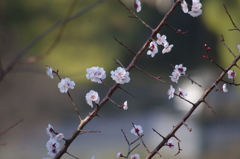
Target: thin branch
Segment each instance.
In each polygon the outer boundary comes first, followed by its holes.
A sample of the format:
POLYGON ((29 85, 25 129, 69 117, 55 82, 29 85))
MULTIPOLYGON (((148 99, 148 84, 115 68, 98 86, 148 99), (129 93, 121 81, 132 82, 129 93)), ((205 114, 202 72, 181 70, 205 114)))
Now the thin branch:
POLYGON ((184 74, 180 74, 183 76, 190 80, 190 81, 198 86, 205 91, 207 90, 201 85, 195 81, 191 78, 190 79, 190 75, 188 76, 184 74))
POLYGON ((150 74, 143 70, 139 67, 135 65, 134 64, 135 69, 136 67, 137 69, 150 77, 162 82, 166 82, 162 80, 158 77, 156 77, 150 74))
POLYGON ((117 64, 121 66, 121 67, 125 69, 125 68, 122 63, 118 60, 117 59, 113 59, 116 63, 117 64))
MULTIPOLYGON (((187 124, 184 122, 184 126, 189 130, 190 133, 192 130, 192 128, 189 128, 187 124)), ((176 136, 175 137, 176 139, 176 136)), ((180 140, 179 139, 179 141, 180 141, 180 140)))
POLYGON ((133 51, 123 43, 118 40, 118 39, 114 37, 114 38, 119 44, 123 46, 128 50, 134 55, 135 55, 137 54, 133 51))
POLYGON ((223 82, 229 84, 229 85, 240 86, 240 84, 234 83, 235 82, 230 82, 223 80, 222 79, 223 82))
POLYGON ((4 134, 10 130, 14 127, 16 126, 24 120, 22 119, 21 119, 6 129, 4 131, 0 132, 0 136, 4 134))
POLYGON ((110 98, 108 98, 109 100, 110 101, 114 104, 118 106, 120 108, 122 107, 110 98))
POLYGON ((136 97, 121 87, 118 88, 124 91, 124 92, 135 98, 136 98, 136 97))
POLYGON ((174 30, 179 34, 181 34, 187 36, 188 31, 183 32, 181 29, 177 29, 170 25, 166 23, 165 24, 165 25, 174 30))
POLYGON ((69 97, 76 112, 80 121, 82 121, 82 119, 78 110, 74 101, 73 100, 72 96, 71 96, 69 91, 67 91, 67 93, 69 97))
MULTIPOLYGON (((80 121, 82 121, 82 119, 79 112, 73 99, 72 96, 71 96, 69 91, 67 91, 67 93, 75 110, 77 114, 80 121)), ((58 72, 60 72, 58 70, 56 71, 53 70, 52 72, 56 74, 60 81, 61 81, 61 78, 58 72)))
POLYGON ((227 45, 225 42, 224 36, 222 35, 221 34, 222 39, 223 40, 221 40, 223 44, 233 56, 235 59, 236 56, 227 45))
POLYGON ((131 18, 135 18, 139 20, 141 23, 142 21, 142 25, 143 24, 152 31, 153 31, 153 29, 141 19, 137 16, 135 12, 130 9, 122 2, 120 1, 122 0, 118 0, 118 2, 122 4, 128 11, 134 15, 135 16, 128 16, 131 18))
POLYGON ((80 130, 81 132, 90 133, 100 133, 102 131, 96 131, 84 130, 80 130))
POLYGON ((192 105, 193 105, 195 104, 190 101, 181 96, 181 95, 174 93, 174 95, 179 97, 185 101, 191 104, 192 105))
POLYGON ((226 12, 229 17, 229 19, 230 19, 232 23, 235 28, 233 29, 229 29, 229 31, 237 30, 240 31, 240 29, 237 27, 232 18, 228 11, 226 6, 225 5, 224 3, 223 5, 224 7, 226 12))
POLYGON ((126 141, 128 144, 129 146, 130 144, 122 128, 121 130, 122 132, 126 141))
POLYGON ((180 142, 178 142, 178 152, 174 155, 176 156, 181 153, 179 152, 183 150, 180 148, 180 142))
POLYGON ((139 142, 136 146, 131 149, 128 153, 128 155, 140 145, 140 144, 139 142))
POLYGON ((216 113, 212 107, 204 100, 204 103, 209 107, 207 108, 211 109, 213 114, 217 114, 216 113))
POLYGON ((65 153, 72 157, 76 159, 80 159, 74 156, 68 152, 65 153))
POLYGON ((153 131, 163 138, 164 141, 165 139, 165 137, 163 136, 158 132, 154 129, 152 128, 153 131))

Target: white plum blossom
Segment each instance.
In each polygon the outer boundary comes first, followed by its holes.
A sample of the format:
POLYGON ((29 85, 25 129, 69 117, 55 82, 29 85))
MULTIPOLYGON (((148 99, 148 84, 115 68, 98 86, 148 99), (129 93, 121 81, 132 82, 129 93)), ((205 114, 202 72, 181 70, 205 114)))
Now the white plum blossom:
POLYGON ((156 43, 159 45, 161 45, 165 43, 167 38, 165 35, 163 35, 161 36, 158 32, 157 37, 156 43))
POLYGON ((125 101, 122 106, 123 109, 126 110, 128 109, 128 105, 127 101, 125 101))
POLYGON ((181 4, 182 9, 184 13, 188 13, 188 5, 185 0, 183 0, 181 4))
POLYGON ((100 97, 99 97, 97 92, 93 90, 91 90, 91 91, 87 93, 85 97, 86 97, 86 100, 88 104, 92 107, 93 107, 93 106, 92 102, 96 102, 94 103, 98 104, 100 100, 100 97))
POLYGON ((188 95, 187 92, 183 91, 180 87, 179 90, 179 95, 183 97, 184 98, 186 98, 184 97, 188 95))
POLYGON ((228 73, 228 77, 229 79, 233 79, 236 75, 236 71, 235 73, 234 70, 229 70, 228 73))
POLYGON ((227 84, 223 84, 222 89, 222 90, 224 93, 228 92, 226 85, 227 84))
POLYGON ((237 47, 240 53, 240 45, 237 45, 237 47))
POLYGON ((134 6, 136 11, 139 12, 141 11, 141 4, 140 0, 134 0, 134 6))
POLYGON ((169 88, 168 93, 169 99, 173 98, 174 96, 175 89, 171 86, 173 85, 170 85, 170 90, 169 88))
POLYGON ((48 155, 52 156, 50 157, 55 157, 55 155, 59 152, 59 148, 60 146, 59 142, 56 142, 58 141, 54 138, 50 138, 46 145, 48 151, 48 155))
POLYGON ((172 140, 168 140, 167 146, 172 149, 174 148, 174 142, 172 140))
POLYGON ((178 71, 182 74, 185 74, 185 72, 187 69, 185 66, 184 68, 182 64, 178 64, 180 65, 175 65, 175 70, 173 71, 178 71))
POLYGON ((143 130, 141 126, 139 125, 133 125, 135 126, 131 129, 131 133, 132 133, 137 136, 142 133, 143 133, 143 130))
POLYGON ((92 156, 91 159, 95 159, 95 156, 92 156))
POLYGON ((123 157, 122 153, 120 151, 117 155, 117 158, 119 158, 123 157))
POLYGON ((53 136, 54 129, 53 128, 49 123, 48 126, 46 129, 47 134, 50 136, 51 139, 53 136))
POLYGON ((67 93, 68 89, 74 89, 75 83, 75 82, 70 80, 69 78, 64 78, 66 79, 61 79, 61 82, 58 83, 58 88, 59 88, 61 93, 67 93))
POLYGON ((152 41, 149 46, 149 49, 151 50, 148 50, 147 55, 151 55, 151 57, 154 57, 157 52, 158 54, 158 50, 157 43, 154 41, 152 41))
POLYGON ((201 5, 200 0, 193 0, 192 3, 191 11, 188 12, 188 15, 189 13, 192 17, 196 17, 202 14, 202 8, 201 10, 202 6, 202 3, 201 5))
POLYGON ((47 70, 46 71, 47 75, 52 79, 54 78, 53 73, 53 71, 51 67, 46 66, 47 70))
POLYGON ((120 67, 118 67, 117 70, 113 71, 111 71, 111 75, 112 79, 116 81, 116 83, 122 84, 127 83, 130 81, 129 72, 127 72, 124 68, 120 67))
POLYGON ((101 79, 102 80, 106 78, 106 73, 104 69, 100 67, 90 67, 92 68, 88 68, 86 69, 87 75, 86 73, 86 78, 91 80, 93 82, 102 83, 101 79))
POLYGON ((169 45, 169 44, 166 40, 163 45, 164 47, 163 51, 162 49, 162 54, 164 54, 170 52, 172 48, 174 45, 173 44, 169 45))
POLYGON ((131 159, 140 159, 140 158, 139 154, 133 154, 135 155, 131 155, 130 158, 131 159))
POLYGON ((187 13, 189 14, 193 17, 197 17, 202 14, 202 10, 201 9, 197 10, 192 10, 187 13))
POLYGON ((178 71, 173 71, 172 74, 173 75, 168 77, 170 77, 172 82, 178 83, 179 78, 181 75, 182 74, 178 71))
POLYGON ((64 138, 64 134, 63 133, 59 133, 54 137, 56 140, 60 140, 64 138))

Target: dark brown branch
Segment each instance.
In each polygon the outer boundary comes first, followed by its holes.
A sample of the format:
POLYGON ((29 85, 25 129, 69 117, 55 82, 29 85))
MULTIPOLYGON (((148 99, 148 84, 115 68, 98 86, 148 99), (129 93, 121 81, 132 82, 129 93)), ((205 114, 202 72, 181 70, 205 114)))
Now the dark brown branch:
MULTIPOLYGON (((55 157, 55 159, 59 159, 67 150, 68 148, 78 135, 80 132, 85 126, 85 125, 93 119, 94 115, 98 115, 96 114, 102 109, 105 104, 116 90, 119 88, 120 84, 115 83, 109 90, 108 92, 99 104, 98 108, 97 106, 90 114, 92 115, 89 115, 82 120, 77 129, 70 138, 64 145, 59 152, 55 157)), ((176 8, 181 2, 181 0, 177 0, 175 4, 172 6, 168 12, 164 17, 157 27, 155 28, 150 36, 138 52, 133 58, 126 69, 126 71, 130 71, 134 66, 137 61, 143 53, 148 47, 151 41, 156 35, 166 22, 170 16, 176 8)), ((151 153, 151 155, 156 155, 154 154, 158 153, 158 150, 154 152, 156 153, 151 153)))
POLYGON ((158 145, 151 153, 150 152, 146 158, 147 159, 149 159, 153 157, 162 147, 166 145, 167 142, 170 138, 175 136, 175 134, 178 130, 186 121, 198 107, 199 105, 205 101, 205 99, 209 94, 209 93, 213 91, 216 85, 220 82, 227 72, 229 70, 239 61, 240 57, 240 55, 238 55, 232 62, 219 76, 215 81, 204 93, 199 99, 186 114, 183 118, 182 121, 177 124, 173 129, 165 138, 165 140, 164 140, 158 144, 158 145))

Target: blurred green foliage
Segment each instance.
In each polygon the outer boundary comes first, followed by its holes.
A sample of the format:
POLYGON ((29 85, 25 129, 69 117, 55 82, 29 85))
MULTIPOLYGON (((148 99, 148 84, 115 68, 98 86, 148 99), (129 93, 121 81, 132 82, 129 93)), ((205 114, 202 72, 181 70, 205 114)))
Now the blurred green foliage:
MULTIPOLYGON (((220 42, 221 36, 222 35, 224 36, 225 42, 232 51, 233 52, 237 55, 239 54, 239 51, 236 46, 240 44, 240 33, 237 31, 228 31, 228 29, 234 29, 234 27, 231 21, 224 8, 223 4, 226 4, 225 5, 235 24, 239 27, 240 27, 240 20, 239 16, 240 16, 239 8, 240 4, 240 0, 230 0, 232 1, 226 0, 209 0, 211 1, 205 0, 203 3, 203 12, 204 14, 202 15, 203 21, 206 27, 213 33, 217 36, 216 50, 220 61, 223 67, 227 67, 231 62, 233 58, 225 46, 220 42)), ((239 69, 235 69, 233 68, 237 73, 239 75, 240 75, 239 69)), ((235 77, 240 80, 240 76, 235 77)))

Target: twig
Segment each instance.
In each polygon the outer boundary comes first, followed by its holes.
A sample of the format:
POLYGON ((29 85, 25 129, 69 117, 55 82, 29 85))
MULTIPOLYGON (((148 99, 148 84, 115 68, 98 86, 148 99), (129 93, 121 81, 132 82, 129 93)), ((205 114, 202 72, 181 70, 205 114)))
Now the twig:
POLYGON ((126 141, 128 144, 129 146, 130 144, 122 128, 121 130, 122 132, 126 141))
POLYGON ((208 107, 209 108, 212 110, 213 114, 217 114, 216 113, 212 107, 204 100, 204 102, 208 107))
POLYGON ((222 79, 223 82, 229 84, 229 85, 240 86, 240 84, 234 83, 235 82, 230 82, 223 80, 222 79))
POLYGON ((166 23, 165 24, 165 25, 174 30, 177 31, 178 34, 182 34, 186 36, 187 36, 188 31, 182 32, 182 30, 174 28, 174 27, 166 23))
POLYGON ((121 45, 122 45, 134 55, 135 55, 137 54, 133 51, 123 43, 118 40, 118 39, 114 37, 115 40, 121 45))
POLYGON ((135 65, 134 64, 135 69, 136 67, 137 69, 150 77, 162 82, 166 82, 162 80, 158 77, 156 77, 150 74, 143 70, 139 67, 135 65))
POLYGON ((165 137, 163 136, 158 132, 154 129, 152 128, 153 131, 157 133, 157 134, 163 138, 164 141, 165 139, 165 137))
POLYGON ((223 46, 224 45, 229 51, 233 56, 235 59, 236 56, 226 44, 225 41, 223 34, 222 36, 221 34, 223 46))
POLYGON ((186 127, 189 131, 190 133, 192 130, 192 128, 189 128, 187 124, 184 122, 184 126, 186 126, 186 127))
POLYGON ((130 9, 122 2, 120 1, 122 0, 118 0, 118 2, 122 4, 128 11, 134 15, 135 16, 128 16, 131 18, 135 18, 139 20, 141 23, 142 21, 142 25, 143 24, 148 28, 153 31, 154 30, 141 19, 137 16, 135 12, 130 9))
POLYGON ((4 134, 17 125, 23 121, 23 119, 21 119, 6 129, 4 131, 0 132, 0 136, 4 134))
POLYGON ((136 97, 121 87, 118 88, 124 91, 124 92, 135 98, 136 98, 136 97))
MULTIPOLYGON (((75 110, 77 114, 80 121, 82 121, 82 119, 79 112, 73 99, 72 96, 71 96, 69 91, 67 91, 67 93, 75 110)), ((61 81, 61 78, 58 72, 60 72, 58 70, 56 71, 53 70, 52 72, 56 74, 60 81, 61 81)))
POLYGON ((226 6, 225 5, 224 3, 223 5, 224 7, 226 12, 229 17, 229 19, 230 19, 232 23, 235 28, 234 29, 230 29, 227 31, 231 31, 236 30, 240 31, 240 29, 237 27, 232 18, 228 11, 226 6))
POLYGON ((195 81, 191 78, 190 79, 190 75, 188 76, 184 74, 180 74, 183 76, 190 80, 190 81, 198 86, 205 91, 207 90, 201 85, 195 81))
POLYGON ((72 157, 76 159, 80 159, 74 156, 68 152, 65 153, 72 157))
POLYGON ((180 148, 180 142, 178 142, 178 152, 174 155, 176 156, 181 153, 179 152, 183 150, 180 148))
POLYGON ((121 66, 121 67, 125 69, 125 68, 122 63, 118 60, 117 59, 113 59, 116 63, 117 64, 121 66))

